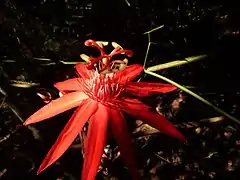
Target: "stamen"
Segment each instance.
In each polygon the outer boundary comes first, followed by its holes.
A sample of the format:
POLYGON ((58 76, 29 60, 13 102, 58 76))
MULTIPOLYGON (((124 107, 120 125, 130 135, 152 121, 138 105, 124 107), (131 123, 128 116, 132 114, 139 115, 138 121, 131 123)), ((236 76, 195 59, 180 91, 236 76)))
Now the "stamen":
POLYGON ((102 57, 103 55, 104 57, 105 53, 102 47, 99 46, 95 41, 90 39, 90 40, 85 41, 84 45, 85 43, 85 46, 90 46, 98 48, 101 54, 102 57))
POLYGON ((90 40, 85 41, 85 45, 88 46, 90 46, 98 48, 101 54, 99 57, 93 58, 94 57, 89 58, 90 62, 87 65, 87 67, 90 71, 90 69, 94 69, 95 65, 98 69, 98 72, 101 73, 108 73, 108 72, 104 70, 107 70, 111 72, 112 72, 113 70, 118 71, 122 69, 117 67, 116 68, 115 63, 123 64, 125 63, 124 60, 113 60, 111 63, 111 60, 114 55, 121 54, 125 54, 129 57, 131 57, 133 54, 134 53, 130 50, 124 50, 121 46, 116 43, 112 43, 114 49, 110 54, 106 54, 104 51, 103 46, 104 46, 101 42, 97 42, 93 40, 90 39, 90 40))

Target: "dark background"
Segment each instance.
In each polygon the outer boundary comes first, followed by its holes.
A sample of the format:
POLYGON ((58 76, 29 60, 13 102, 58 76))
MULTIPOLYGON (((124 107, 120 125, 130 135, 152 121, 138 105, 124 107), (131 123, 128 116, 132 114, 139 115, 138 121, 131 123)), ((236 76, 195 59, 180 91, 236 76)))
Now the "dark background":
MULTIPOLYGON (((79 179, 82 160, 80 148, 70 148, 59 161, 39 176, 35 176, 37 168, 56 138, 72 111, 57 116, 48 121, 34 125, 34 131, 23 127, 16 131, 16 125, 21 124, 21 119, 15 115, 17 114, 24 120, 35 111, 44 105, 43 101, 35 94, 40 91, 50 92, 55 99, 58 95, 53 86, 54 82, 61 81, 73 75, 72 69, 74 65, 67 65, 60 62, 76 62, 81 61, 79 55, 84 52, 89 55, 96 52, 88 47, 84 47, 84 41, 88 39, 107 41, 115 41, 125 48, 134 50, 134 57, 129 60, 129 64, 138 63, 143 64, 148 42, 147 36, 143 33, 164 24, 164 28, 150 34, 152 43, 147 63, 147 67, 192 56, 204 54, 209 55, 205 59, 194 63, 158 72, 182 85, 192 86, 194 91, 235 117, 239 117, 239 102, 240 98, 239 77, 239 47, 240 43, 239 26, 240 11, 235 1, 213 1, 203 2, 199 0, 166 0, 162 1, 154 0, 78 0, 37 0, 33 1, 23 0, 1 0, 0 5, 0 86, 2 94, 0 104, 0 179, 12 180, 21 178, 28 179, 79 179), (12 80, 40 83, 39 87, 25 88, 19 88, 11 86, 12 80), (41 61, 34 58, 47 58, 49 61, 41 61), (36 132, 38 136, 33 136, 32 132, 36 132)), ((145 138, 135 137, 136 144, 139 154, 139 168, 142 173, 143 179, 181 179, 239 179, 239 169, 240 165, 239 152, 239 140, 238 125, 227 119, 223 121, 212 123, 203 123, 201 119, 216 117, 221 115, 192 97, 179 91, 170 95, 153 97, 147 100, 153 107, 164 104, 165 115, 176 124, 195 122, 195 126, 184 126, 179 128, 189 141, 189 145, 182 145, 167 136, 160 134, 145 138), (169 111, 173 108, 170 103, 178 99, 180 95, 184 97, 184 101, 173 116, 169 111), (157 152, 163 152, 163 156, 172 163, 167 163, 156 155, 157 152), (197 134, 197 128, 201 128, 201 133, 197 134), (181 160, 176 165, 174 159, 181 160), (155 169, 154 173, 150 170, 155 169)), ((121 179, 128 179, 128 173, 123 167, 120 160, 112 163, 103 164, 104 169, 109 168, 109 175, 104 175, 103 171, 99 173, 99 179, 110 179, 114 177, 121 179)), ((160 81, 156 78, 147 76, 144 81, 160 81)))

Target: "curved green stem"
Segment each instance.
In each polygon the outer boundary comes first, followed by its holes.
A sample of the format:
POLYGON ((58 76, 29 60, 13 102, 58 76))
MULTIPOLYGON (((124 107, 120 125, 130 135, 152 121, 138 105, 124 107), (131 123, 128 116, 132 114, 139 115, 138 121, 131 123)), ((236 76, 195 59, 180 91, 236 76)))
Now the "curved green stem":
POLYGON ((223 115, 239 124, 240 124, 240 120, 239 120, 236 118, 227 113, 214 105, 200 96, 188 89, 173 81, 165 77, 155 73, 148 70, 144 70, 145 73, 156 77, 161 79, 177 87, 183 91, 189 94, 202 102, 207 105, 211 107, 215 110, 223 115))

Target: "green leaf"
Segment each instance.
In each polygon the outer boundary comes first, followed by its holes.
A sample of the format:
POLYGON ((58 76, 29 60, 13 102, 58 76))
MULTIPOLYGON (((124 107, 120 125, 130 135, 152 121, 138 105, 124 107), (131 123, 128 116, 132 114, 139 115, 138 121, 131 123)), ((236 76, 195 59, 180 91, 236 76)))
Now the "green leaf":
POLYGON ((87 64, 84 62, 72 62, 60 61, 62 63, 67 65, 78 64, 87 64))
POLYGON ((7 63, 12 63, 17 61, 15 60, 1 60, 2 62, 7 63))
POLYGON ((14 87, 25 88, 30 88, 35 87, 40 85, 40 83, 27 82, 14 80, 11 80, 11 84, 10 85, 14 87))
POLYGON ((52 61, 52 59, 44 58, 34 58, 32 59, 43 61, 52 61))
POLYGON ((186 58, 184 59, 186 60, 178 60, 166 63, 153 66, 147 68, 148 71, 153 71, 151 72, 158 71, 164 69, 165 69, 178 66, 194 62, 200 60, 201 60, 207 57, 207 55, 203 54, 205 55, 194 56, 186 58))

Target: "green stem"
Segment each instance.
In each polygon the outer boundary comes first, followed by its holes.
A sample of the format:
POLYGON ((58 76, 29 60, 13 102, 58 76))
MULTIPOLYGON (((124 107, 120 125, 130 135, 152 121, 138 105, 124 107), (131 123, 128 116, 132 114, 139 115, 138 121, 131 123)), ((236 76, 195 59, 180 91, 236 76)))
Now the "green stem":
POLYGON ((236 118, 227 113, 214 105, 200 96, 188 89, 173 81, 165 77, 155 73, 148 70, 144 70, 145 73, 156 77, 161 79, 177 87, 187 93, 199 100, 205 104, 211 107, 215 110, 223 115, 239 124, 240 124, 240 120, 239 120, 236 118))
POLYGON ((164 25, 160 25, 162 26, 159 26, 151 30, 144 33, 144 34, 148 34, 152 33, 152 32, 162 28, 164 27, 164 25))
POLYGON ((150 49, 151 43, 150 34, 148 34, 148 43, 147 50, 145 56, 143 67, 145 68, 146 63, 148 55, 150 49))

